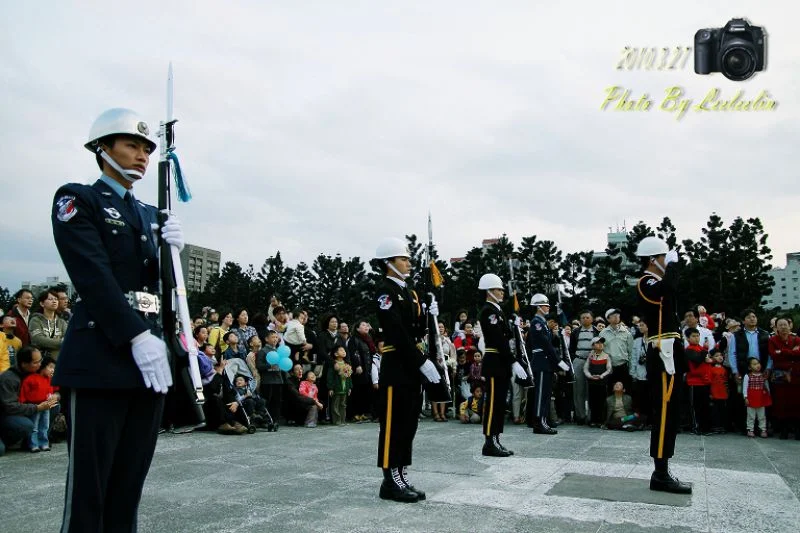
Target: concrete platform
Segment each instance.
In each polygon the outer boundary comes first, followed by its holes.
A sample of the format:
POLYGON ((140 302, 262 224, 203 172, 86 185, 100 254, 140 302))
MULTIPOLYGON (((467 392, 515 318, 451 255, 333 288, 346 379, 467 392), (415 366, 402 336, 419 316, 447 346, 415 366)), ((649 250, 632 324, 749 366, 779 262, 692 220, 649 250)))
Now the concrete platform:
MULTIPOLYGON (((197 432, 188 435, 161 435, 140 508, 140 532, 256 532, 260 531, 347 532, 512 532, 517 531, 592 532, 783 532, 800 530, 800 442, 745 438, 737 435, 701 437, 680 434, 672 467, 680 479, 694 483, 694 493, 680 502, 674 495, 650 493, 646 486, 651 471, 647 434, 603 431, 584 427, 562 426, 556 436, 534 435, 523 426, 508 426, 502 442, 517 453, 513 457, 501 459, 480 456, 482 440, 478 426, 423 421, 420 425, 412 470, 414 483, 427 491, 429 500, 414 505, 381 501, 377 495, 381 472, 376 468, 377 424, 353 424, 342 427, 321 426, 315 429, 283 427, 276 433, 260 432, 239 437, 197 432)), ((52 452, 36 454, 12 451, 0 459, 0 530, 4 533, 56 532, 60 523, 66 462, 66 445, 58 443, 52 452)))

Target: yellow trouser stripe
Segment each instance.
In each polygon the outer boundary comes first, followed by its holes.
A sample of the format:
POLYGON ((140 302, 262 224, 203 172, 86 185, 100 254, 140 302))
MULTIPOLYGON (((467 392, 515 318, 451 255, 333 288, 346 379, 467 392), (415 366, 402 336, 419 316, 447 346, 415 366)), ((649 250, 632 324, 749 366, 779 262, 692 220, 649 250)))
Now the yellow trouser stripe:
POLYGON ((393 386, 387 386, 387 404, 385 416, 386 425, 384 441, 384 445, 383 468, 389 468, 389 455, 390 443, 391 425, 392 417, 391 419, 392 408, 393 386))
POLYGON ((660 430, 659 434, 658 457, 659 459, 663 458, 663 447, 665 434, 665 430, 667 410, 667 404, 670 400, 674 384, 674 376, 670 376, 669 386, 667 386, 667 373, 662 371, 662 406, 660 430))
POLYGON ((485 353, 499 353, 497 349, 493 348, 486 348, 485 351, 485 353))
POLYGON ((495 393, 494 377, 490 377, 490 387, 489 410, 486 428, 486 436, 491 436, 491 428, 492 418, 494 407, 494 391, 495 393))

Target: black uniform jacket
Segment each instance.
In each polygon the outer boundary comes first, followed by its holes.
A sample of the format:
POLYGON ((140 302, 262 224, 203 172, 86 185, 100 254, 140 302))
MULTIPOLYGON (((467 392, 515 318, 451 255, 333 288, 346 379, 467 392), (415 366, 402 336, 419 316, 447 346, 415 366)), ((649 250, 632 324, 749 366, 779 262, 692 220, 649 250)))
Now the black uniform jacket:
POLYGON ((146 314, 133 310, 126 295, 129 291, 158 292, 159 282, 157 243, 150 225, 157 222, 157 211, 155 207, 137 202, 138 214, 104 182, 99 180, 92 185, 70 184, 62 186, 55 194, 52 211, 52 220, 54 240, 68 274, 80 297, 63 342, 56 371, 53 380, 54 385, 81 388, 126 388, 145 387, 141 374, 132 357, 130 340, 147 329, 160 336, 156 314, 146 314))
POLYGON ((482 363, 481 374, 485 377, 494 377, 511 378, 511 367, 515 360, 511 350, 509 342, 512 337, 512 333, 508 322, 502 310, 497 306, 487 301, 481 310, 478 317, 485 346, 482 363))
MULTIPOLYGON (((649 272, 645 272, 637 284, 637 292, 640 314, 648 329, 649 337, 656 337, 659 333, 659 327, 661 336, 671 334, 672 338, 678 338, 683 343, 677 308, 678 272, 678 263, 671 263, 666 266, 664 277, 660 278, 649 272)), ((647 368, 648 374, 656 375, 665 369, 660 357, 647 357, 647 368)), ((676 350, 674 358, 676 373, 684 373, 687 367, 685 359, 682 355, 683 350, 676 350)))
POLYGON ((558 364, 562 359, 555 349, 552 338, 552 333, 543 317, 538 314, 532 319, 526 341, 527 350, 529 354, 532 372, 551 372, 556 370, 558 364))
POLYGON ((417 343, 424 333, 424 319, 416 293, 407 287, 402 287, 397 283, 386 277, 378 283, 376 301, 378 318, 384 343, 380 367, 379 381, 381 385, 420 385, 422 380, 420 369, 426 359, 417 343))

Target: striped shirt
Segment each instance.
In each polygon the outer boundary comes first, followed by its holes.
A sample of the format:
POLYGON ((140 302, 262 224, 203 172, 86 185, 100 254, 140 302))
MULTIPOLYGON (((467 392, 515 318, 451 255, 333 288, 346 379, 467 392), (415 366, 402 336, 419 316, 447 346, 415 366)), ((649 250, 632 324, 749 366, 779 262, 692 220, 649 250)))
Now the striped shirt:
POLYGON ((578 335, 575 353, 575 357, 586 359, 592 350, 592 340, 595 336, 593 328, 585 329, 581 328, 578 332, 578 335))

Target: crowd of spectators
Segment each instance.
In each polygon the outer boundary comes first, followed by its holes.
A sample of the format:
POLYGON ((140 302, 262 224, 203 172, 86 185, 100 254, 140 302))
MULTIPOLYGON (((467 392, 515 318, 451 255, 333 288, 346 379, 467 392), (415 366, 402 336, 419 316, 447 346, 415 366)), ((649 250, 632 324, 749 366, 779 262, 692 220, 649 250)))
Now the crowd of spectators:
MULTIPOLYGON (((216 310, 206 307, 193 321, 193 339, 181 339, 196 344, 205 396, 205 430, 241 436, 263 428, 272 432, 285 425, 314 429, 321 425, 377 422, 376 404, 382 341, 368 320, 349 321, 331 312, 312 322, 306 309, 287 310, 275 296, 266 310, 216 310)), ((684 391, 683 430, 702 436, 735 431, 751 437, 800 438, 800 342, 790 317, 773 317, 768 330, 760 328, 754 310, 742 311, 740 320, 710 313, 699 305, 685 312, 682 325, 688 363, 684 391)), ((598 317, 586 310, 570 321, 562 314, 549 320, 555 350, 570 368, 555 371, 549 425, 574 424, 631 432, 651 427, 646 367, 646 339, 658 327, 614 307, 598 317)), ((45 451, 64 433, 63 416, 59 412, 59 392, 48 385, 70 317, 66 292, 54 287, 35 297, 30 291, 22 290, 15 295, 16 304, 2 317, 3 334, 0 338, 0 454, 17 442, 33 452, 45 451)), ((424 402, 420 416, 438 422, 457 421, 467 424, 481 423, 484 384, 480 325, 465 312, 460 312, 452 330, 440 321, 441 363, 447 369, 453 400, 450 404, 424 402)), ((528 384, 512 378, 508 417, 513 424, 533 424, 528 384)))

